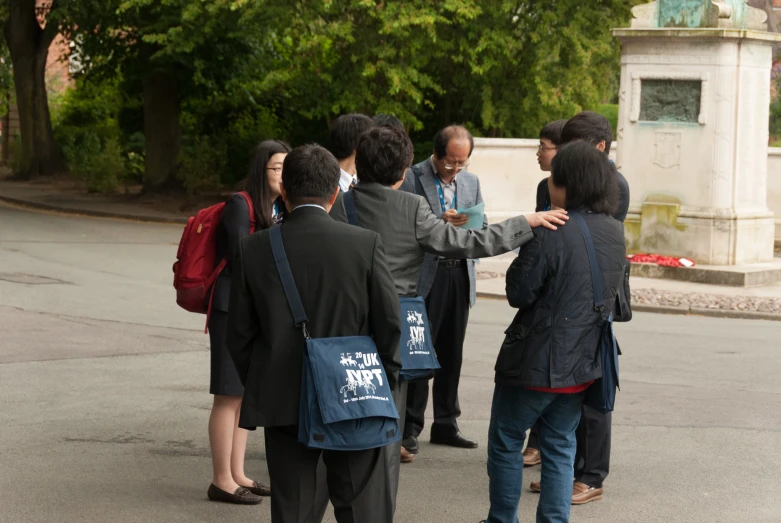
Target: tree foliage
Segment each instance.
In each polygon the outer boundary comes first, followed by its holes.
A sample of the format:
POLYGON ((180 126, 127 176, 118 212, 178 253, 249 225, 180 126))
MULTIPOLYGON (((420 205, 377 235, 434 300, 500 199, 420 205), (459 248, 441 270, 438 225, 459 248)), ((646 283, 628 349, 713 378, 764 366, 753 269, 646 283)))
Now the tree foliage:
POLYGON ((619 48, 609 29, 628 24, 631 6, 642 0, 558 0, 549 3, 532 0, 407 0, 400 2, 361 0, 61 0, 52 17, 75 45, 78 61, 83 65, 78 85, 117 85, 122 94, 116 121, 121 129, 120 144, 127 148, 132 136, 144 135, 147 155, 145 181, 160 183, 173 175, 195 186, 192 172, 181 173, 206 157, 227 156, 223 161, 210 161, 224 182, 242 178, 252 143, 273 135, 296 143, 327 140, 329 124, 337 115, 349 112, 394 114, 404 122, 417 144, 428 153, 432 136, 440 126, 455 122, 465 123, 477 136, 535 136, 544 123, 613 101, 617 88, 619 48))

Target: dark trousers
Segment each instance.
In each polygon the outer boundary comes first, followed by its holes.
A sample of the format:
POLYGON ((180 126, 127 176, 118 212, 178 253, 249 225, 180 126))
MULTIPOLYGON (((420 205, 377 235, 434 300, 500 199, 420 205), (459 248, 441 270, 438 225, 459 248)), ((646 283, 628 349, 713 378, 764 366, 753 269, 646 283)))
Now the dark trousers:
MULTIPOLYGON (((401 441, 383 447, 383 457, 385 465, 386 482, 390 499, 392 513, 395 513, 400 471, 400 459, 401 441)), ((322 455, 317 467, 317 485, 314 504, 314 513, 316 517, 315 521, 320 521, 326 512, 329 499, 329 493, 327 479, 326 468, 322 455)), ((398 392, 394 392, 396 406, 399 413, 403 413, 406 403, 408 383, 400 380, 398 392)), ((399 430, 404 433, 404 416, 400 416, 399 423, 399 430)))
MULTIPOLYGON (((609 473, 612 421, 612 413, 602 413, 585 405, 582 408, 580 423, 576 432, 577 442, 577 452, 575 460, 575 479, 591 487, 602 488, 603 484, 609 473)), ((540 449, 537 426, 535 423, 531 430, 528 442, 528 448, 540 449)))
POLYGON ((310 449, 298 442, 297 437, 298 428, 294 426, 265 428, 265 443, 270 481, 273 486, 271 501, 271 518, 273 523, 320 523, 323 513, 319 501, 318 476, 323 473, 323 468, 317 469, 321 456, 330 500, 334 508, 335 519, 340 523, 361 523, 368 522, 389 523, 393 521, 390 495, 386 480, 387 476, 385 453, 382 448, 359 451, 325 451, 310 449))
MULTIPOLYGON (((427 312, 435 349, 441 368, 436 371, 433 380, 433 392, 434 424, 442 427, 447 431, 458 431, 457 420, 461 413, 458 398, 458 391, 463 355, 463 348, 469 314, 469 299, 470 289, 466 261, 461 259, 461 266, 448 268, 443 262, 439 264, 431 290, 426 300, 427 312)), ((429 394, 428 378, 409 382, 407 399, 405 436, 419 436, 424 426, 424 417, 429 394)))

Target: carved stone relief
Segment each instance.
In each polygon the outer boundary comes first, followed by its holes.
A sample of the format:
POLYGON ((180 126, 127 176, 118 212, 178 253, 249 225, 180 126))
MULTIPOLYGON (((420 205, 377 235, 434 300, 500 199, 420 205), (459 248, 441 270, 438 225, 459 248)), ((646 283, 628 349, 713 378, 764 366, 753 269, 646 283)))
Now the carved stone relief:
POLYGON ((654 164, 664 169, 668 169, 676 166, 680 166, 681 150, 681 139, 682 137, 680 132, 655 132, 654 164))

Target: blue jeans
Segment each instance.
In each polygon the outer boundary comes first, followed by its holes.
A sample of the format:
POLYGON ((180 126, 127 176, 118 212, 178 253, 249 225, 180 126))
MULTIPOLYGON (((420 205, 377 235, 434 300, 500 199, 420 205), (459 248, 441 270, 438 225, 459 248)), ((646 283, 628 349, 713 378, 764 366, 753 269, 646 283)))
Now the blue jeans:
POLYGON ((538 421, 540 451, 544 457, 542 464, 541 492, 537 512, 536 523, 565 523, 569 521, 573 488, 574 463, 576 451, 576 429, 580 421, 582 404, 585 393, 573 394, 558 394, 534 391, 521 387, 496 384, 494 393, 489 431, 488 454, 488 464, 490 507, 487 523, 518 523, 518 507, 521 495, 523 476, 523 460, 522 453, 526 432, 534 423, 538 421))

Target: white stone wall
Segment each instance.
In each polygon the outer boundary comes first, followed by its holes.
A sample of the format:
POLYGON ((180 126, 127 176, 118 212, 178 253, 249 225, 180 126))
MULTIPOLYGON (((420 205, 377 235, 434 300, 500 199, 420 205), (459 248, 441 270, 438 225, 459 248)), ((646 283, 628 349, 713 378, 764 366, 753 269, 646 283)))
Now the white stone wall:
MULTIPOLYGON (((470 171, 479 176, 489 221, 496 222, 519 214, 534 211, 537 184, 547 174, 540 171, 536 158, 538 139, 512 139, 476 138, 470 171)), ((767 206, 775 215, 775 238, 781 241, 781 148, 770 148, 767 160, 767 206)), ((630 191, 632 195, 632 208, 639 213, 641 194, 633 189, 630 182, 630 191)), ((611 157, 615 157, 618 144, 614 143, 611 149, 611 157)))

